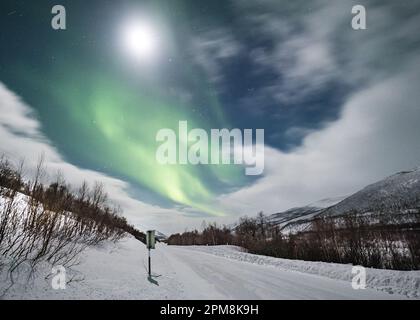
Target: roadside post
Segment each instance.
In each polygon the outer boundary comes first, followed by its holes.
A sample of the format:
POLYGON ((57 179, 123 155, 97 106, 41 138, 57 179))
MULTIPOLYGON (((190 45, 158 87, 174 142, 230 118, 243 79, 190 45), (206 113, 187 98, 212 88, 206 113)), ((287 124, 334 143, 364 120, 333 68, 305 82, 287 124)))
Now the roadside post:
POLYGON ((151 249, 155 249, 155 230, 148 230, 147 233, 146 239, 146 243, 148 251, 148 269, 149 277, 151 277, 151 249))

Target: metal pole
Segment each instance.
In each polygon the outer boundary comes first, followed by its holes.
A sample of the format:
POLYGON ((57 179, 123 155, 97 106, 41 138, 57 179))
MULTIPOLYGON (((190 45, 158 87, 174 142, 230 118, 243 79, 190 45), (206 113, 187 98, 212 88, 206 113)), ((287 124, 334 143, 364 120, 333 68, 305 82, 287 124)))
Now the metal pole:
POLYGON ((151 277, 151 262, 150 247, 148 250, 148 265, 149 277, 151 277))

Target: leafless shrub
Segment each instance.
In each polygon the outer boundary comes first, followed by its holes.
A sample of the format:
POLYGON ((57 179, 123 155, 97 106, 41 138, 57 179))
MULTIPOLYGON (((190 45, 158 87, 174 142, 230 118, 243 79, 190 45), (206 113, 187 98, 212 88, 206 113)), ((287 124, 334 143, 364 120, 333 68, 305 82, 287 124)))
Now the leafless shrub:
POLYGON ((237 245, 247 249, 251 253, 293 259, 342 263, 348 263, 370 267, 403 270, 420 270, 420 213, 412 213, 406 223, 397 220, 393 223, 382 221, 377 216, 366 214, 359 214, 355 212, 350 212, 344 215, 336 217, 327 216, 313 219, 308 231, 285 235, 280 232, 278 226, 271 224, 261 212, 256 218, 241 218, 233 230, 219 228, 215 225, 205 226, 202 232, 195 231, 172 235, 168 239, 168 244, 177 245, 207 245, 230 244, 237 245))
POLYGON ((56 180, 46 187, 41 182, 45 172, 42 157, 39 161, 32 180, 24 183, 22 176, 23 164, 16 169, 3 156, 0 161, 0 275, 6 274, 12 286, 16 276, 24 272, 28 279, 32 277, 40 264, 60 265, 70 267, 77 263, 79 255, 87 246, 96 245, 105 240, 118 241, 128 232, 132 233, 139 239, 143 234, 127 223, 126 219, 121 216, 119 209, 110 207, 103 186, 96 182, 91 191, 86 182, 81 185, 77 192, 73 193, 61 174, 57 174, 56 180))

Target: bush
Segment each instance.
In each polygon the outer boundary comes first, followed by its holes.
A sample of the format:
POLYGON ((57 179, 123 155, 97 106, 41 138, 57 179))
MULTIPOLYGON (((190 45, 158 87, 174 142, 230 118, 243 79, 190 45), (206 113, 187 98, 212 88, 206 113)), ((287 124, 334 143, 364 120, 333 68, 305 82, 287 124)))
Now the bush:
POLYGON ((228 244, 237 245, 247 249, 251 253, 283 258, 341 263, 348 263, 370 267, 403 270, 420 270, 420 215, 413 213, 409 222, 394 224, 372 223, 377 217, 350 212, 345 215, 338 217, 325 217, 312 220, 307 231, 286 235, 282 234, 278 226, 272 225, 261 212, 256 218, 241 218, 235 229, 220 228, 215 224, 206 227, 201 233, 196 231, 173 235, 168 238, 168 244, 177 245, 211 245, 228 244))
POLYGON ((33 181, 24 182, 22 178, 22 166, 15 170, 9 162, 1 157, 0 164, 0 255, 0 275, 6 271, 7 277, 13 286, 15 274, 24 269, 29 278, 35 273, 39 264, 46 263, 70 267, 76 263, 79 255, 87 246, 96 245, 105 240, 116 241, 122 238, 126 232, 133 234, 136 238, 144 242, 145 235, 128 224, 126 219, 120 215, 119 209, 108 205, 107 196, 101 183, 96 183, 91 190, 86 182, 74 193, 70 191, 71 187, 67 185, 62 177, 58 175, 56 181, 47 186, 42 185, 40 181, 44 171, 42 161, 39 162, 33 181))

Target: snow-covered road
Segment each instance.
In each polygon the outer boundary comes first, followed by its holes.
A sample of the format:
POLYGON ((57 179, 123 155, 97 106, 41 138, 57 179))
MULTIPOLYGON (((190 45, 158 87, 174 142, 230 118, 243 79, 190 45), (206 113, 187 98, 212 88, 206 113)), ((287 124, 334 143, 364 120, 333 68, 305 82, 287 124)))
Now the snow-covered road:
POLYGON ((237 261, 194 250, 184 247, 161 246, 155 256, 161 256, 166 262, 167 266, 171 266, 175 272, 179 281, 185 286, 187 297, 194 299, 272 299, 394 299, 399 297, 372 289, 360 290, 354 290, 350 282, 329 279, 325 277, 293 271, 286 271, 268 266, 253 264, 241 261, 237 261))
MULTIPOLYGON (((265 264, 270 259, 283 262, 304 263, 291 260, 277 259, 251 255, 258 258, 259 264, 240 260, 248 254, 235 252, 235 248, 211 247, 177 247, 158 244, 157 249, 152 251, 152 268, 153 278, 151 282, 147 276, 147 250, 143 244, 132 238, 128 238, 116 244, 108 244, 98 248, 91 248, 86 251, 80 264, 76 267, 78 278, 83 280, 69 283, 65 290, 53 290, 51 284, 51 279, 46 280, 44 276, 50 272, 46 268, 43 275, 39 274, 31 287, 16 286, 9 291, 5 298, 58 299, 399 299, 407 297, 397 294, 391 294, 373 289, 357 290, 352 289, 350 281, 338 280, 324 276, 291 270, 287 268, 265 264), (235 254, 241 259, 234 259, 235 254)), ((351 266, 330 265, 341 273, 340 268, 351 273, 351 266)), ((69 270, 67 276, 74 275, 74 271, 69 270)), ((413 277, 413 273, 406 276, 413 277)))

